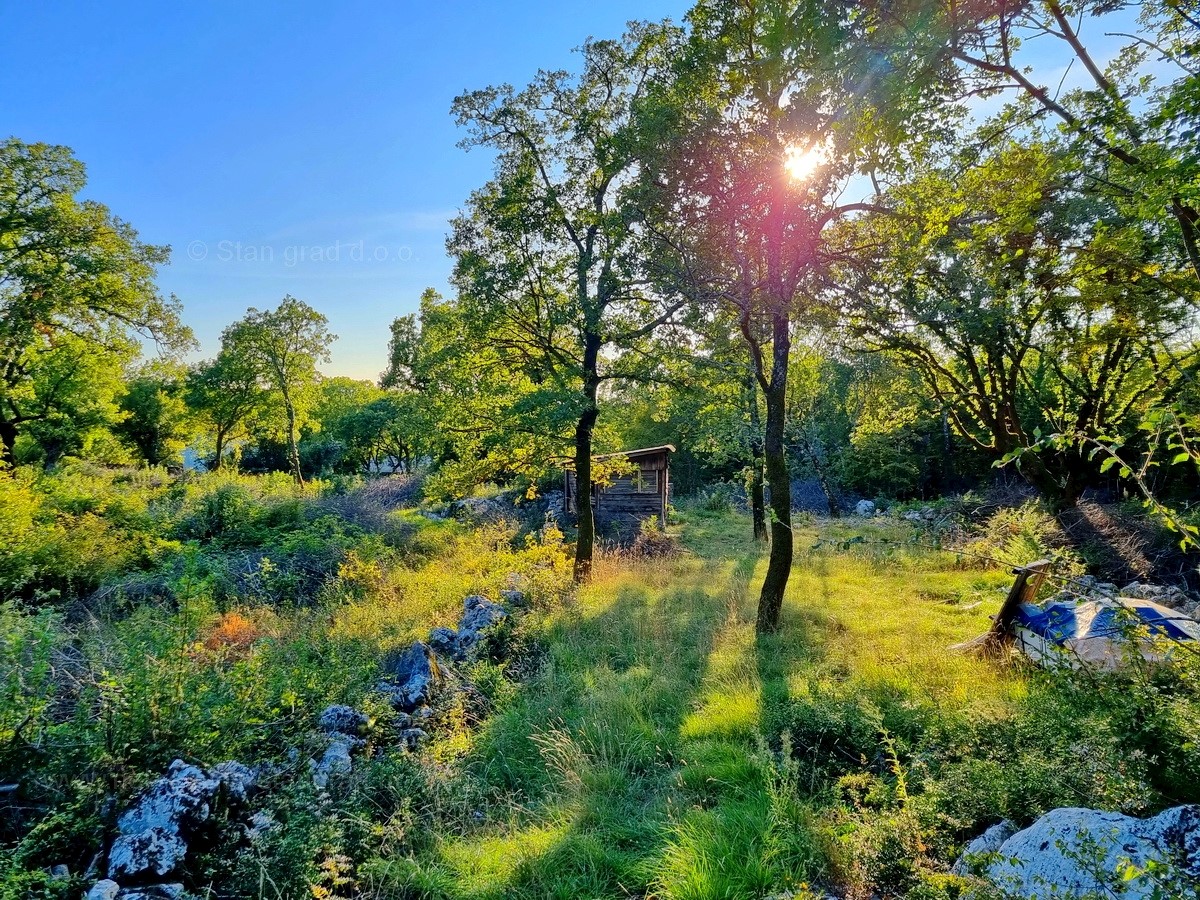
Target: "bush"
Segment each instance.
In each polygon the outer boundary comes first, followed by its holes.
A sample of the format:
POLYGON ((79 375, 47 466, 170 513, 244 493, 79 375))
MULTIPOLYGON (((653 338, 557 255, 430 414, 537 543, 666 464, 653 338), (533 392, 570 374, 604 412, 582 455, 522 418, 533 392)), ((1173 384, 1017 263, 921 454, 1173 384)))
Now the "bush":
POLYGON ((988 518, 968 541, 963 549, 987 562, 1004 566, 1018 566, 1044 558, 1052 561, 1057 575, 1079 574, 1083 568, 1077 556, 1068 548, 1066 537, 1055 518, 1037 501, 1028 501, 1019 506, 1001 509, 988 518))

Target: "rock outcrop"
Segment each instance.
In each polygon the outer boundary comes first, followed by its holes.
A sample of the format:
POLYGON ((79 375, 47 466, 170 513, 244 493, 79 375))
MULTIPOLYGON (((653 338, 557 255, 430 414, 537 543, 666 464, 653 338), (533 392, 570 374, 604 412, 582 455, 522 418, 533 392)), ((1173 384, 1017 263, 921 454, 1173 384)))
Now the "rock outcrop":
MULTIPOLYGON (((435 628, 430 632, 428 643, 436 654, 461 662, 474 658, 482 652, 495 649, 492 645, 498 628, 508 619, 509 614, 505 607, 481 595, 471 595, 464 599, 464 610, 456 628, 441 627, 435 628)), ((510 606, 517 607, 526 602, 524 592, 513 590, 502 592, 510 606)))
POLYGON ((963 872, 972 865, 971 853, 996 854, 974 861, 982 864, 981 876, 1003 890, 1030 900, 1046 900, 1115 895, 1117 887, 1125 900, 1150 900, 1157 897, 1185 896, 1179 890, 1200 880, 1200 806, 1179 806, 1144 820, 1115 813, 1068 807, 1049 812, 1030 827, 1009 836, 995 847, 998 825, 972 844, 954 871, 963 872))
POLYGON ((208 821, 216 804, 223 801, 231 805, 243 804, 257 781, 254 771, 236 762, 226 762, 207 770, 176 760, 171 764, 166 775, 154 782, 118 820, 118 835, 109 853, 109 874, 114 879, 146 882, 176 872, 186 858, 190 836, 208 821))
POLYGON ((424 642, 416 641, 388 665, 388 678, 380 683, 379 690, 387 695, 393 707, 406 712, 411 712, 419 707, 428 705, 437 698, 447 679, 435 652, 424 642))
POLYGON ((1011 821, 1006 819, 989 828, 981 835, 969 843, 961 856, 952 867, 952 874, 963 876, 970 874, 972 862, 983 858, 985 854, 993 854, 998 852, 1005 841, 1017 833, 1018 829, 1011 821))

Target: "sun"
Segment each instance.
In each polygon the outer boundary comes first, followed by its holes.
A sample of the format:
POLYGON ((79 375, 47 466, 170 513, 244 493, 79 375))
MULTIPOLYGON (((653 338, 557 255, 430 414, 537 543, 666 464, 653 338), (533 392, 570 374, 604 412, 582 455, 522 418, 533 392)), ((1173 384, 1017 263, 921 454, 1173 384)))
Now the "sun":
POLYGON ((806 180, 817 171, 826 160, 823 148, 818 145, 805 146, 791 145, 784 151, 784 167, 790 179, 798 182, 806 180))

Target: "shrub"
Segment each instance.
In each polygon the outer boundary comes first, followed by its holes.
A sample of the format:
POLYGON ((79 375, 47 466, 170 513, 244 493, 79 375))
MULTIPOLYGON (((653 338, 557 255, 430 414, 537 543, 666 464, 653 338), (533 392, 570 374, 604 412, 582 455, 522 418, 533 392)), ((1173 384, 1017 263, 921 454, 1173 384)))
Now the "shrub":
POLYGON ((1078 558, 1067 546, 1066 538, 1055 518, 1038 502, 1028 501, 1019 506, 1001 509, 988 518, 968 542, 964 549, 988 562, 1005 566, 1019 566, 1042 558, 1051 559, 1058 574, 1076 574, 1083 570, 1078 558))

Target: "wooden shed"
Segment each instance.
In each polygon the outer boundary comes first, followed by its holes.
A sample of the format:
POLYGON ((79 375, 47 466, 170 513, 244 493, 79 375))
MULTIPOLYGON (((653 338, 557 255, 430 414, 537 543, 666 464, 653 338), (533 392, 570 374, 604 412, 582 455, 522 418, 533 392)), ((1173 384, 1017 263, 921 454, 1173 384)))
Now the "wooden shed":
MULTIPOLYGON (((665 528, 670 495, 669 456, 676 448, 672 444, 595 456, 593 461, 600 462, 622 458, 637 466, 635 471, 616 477, 606 486, 593 485, 593 509, 597 522, 607 524, 633 524, 657 515, 660 526, 665 528)), ((569 468, 565 474, 564 487, 566 510, 571 516, 577 513, 575 472, 569 468)))

